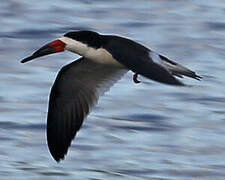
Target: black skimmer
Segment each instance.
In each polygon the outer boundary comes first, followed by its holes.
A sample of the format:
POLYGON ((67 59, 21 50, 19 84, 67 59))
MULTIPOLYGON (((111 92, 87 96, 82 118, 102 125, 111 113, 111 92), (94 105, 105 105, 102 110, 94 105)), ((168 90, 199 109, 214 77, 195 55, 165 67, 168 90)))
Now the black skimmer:
POLYGON ((67 50, 76 53, 82 57, 75 61, 63 67, 58 74, 54 84, 51 90, 47 122, 47 139, 50 152, 55 160, 59 161, 63 159, 67 153, 69 147, 76 134, 79 130, 84 120, 93 106, 97 103, 98 97, 108 90, 113 84, 121 78, 123 74, 130 70, 134 72, 133 79, 135 83, 140 83, 137 78, 139 74, 144 76, 152 80, 171 85, 183 86, 184 84, 175 77, 176 76, 180 78, 187 76, 199 80, 201 77, 194 72, 183 66, 159 54, 136 42, 122 37, 111 35, 104 35, 91 31, 75 31, 66 33, 64 36, 42 47, 31 55, 21 61, 23 63, 42 56, 67 50))

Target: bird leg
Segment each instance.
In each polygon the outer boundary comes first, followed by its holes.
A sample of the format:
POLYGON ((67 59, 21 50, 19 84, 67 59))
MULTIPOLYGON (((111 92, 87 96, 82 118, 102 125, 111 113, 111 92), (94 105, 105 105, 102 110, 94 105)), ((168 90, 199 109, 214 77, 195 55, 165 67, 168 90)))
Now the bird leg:
POLYGON ((139 83, 142 82, 137 79, 138 77, 138 73, 136 73, 133 75, 133 79, 134 83, 139 83))

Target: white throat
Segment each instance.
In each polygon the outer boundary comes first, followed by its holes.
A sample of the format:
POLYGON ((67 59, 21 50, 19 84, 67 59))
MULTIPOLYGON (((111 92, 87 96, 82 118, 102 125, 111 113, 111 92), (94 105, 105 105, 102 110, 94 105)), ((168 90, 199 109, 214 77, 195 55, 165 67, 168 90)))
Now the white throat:
POLYGON ((77 41, 73 39, 66 37, 62 37, 58 39, 60 40, 66 44, 65 49, 72 52, 79 54, 81 56, 85 56, 85 55, 89 49, 89 47, 85 44, 79 41, 77 41))
POLYGON ((107 64, 115 66, 122 68, 124 68, 124 66, 120 64, 117 60, 115 60, 109 52, 103 48, 99 48, 97 49, 90 47, 83 43, 67 37, 62 37, 58 39, 60 40, 66 44, 65 49, 69 51, 73 52, 90 60, 103 64, 107 64))

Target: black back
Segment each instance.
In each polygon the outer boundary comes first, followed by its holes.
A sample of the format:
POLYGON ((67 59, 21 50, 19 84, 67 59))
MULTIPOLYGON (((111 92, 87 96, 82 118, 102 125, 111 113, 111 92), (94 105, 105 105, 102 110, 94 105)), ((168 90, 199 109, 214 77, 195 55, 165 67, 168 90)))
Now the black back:
POLYGON ((84 43, 91 47, 96 48, 96 49, 102 47, 105 42, 101 35, 96 32, 92 31, 71 31, 73 32, 69 32, 64 35, 64 37, 68 37, 70 38, 84 43))
MULTIPOLYGON (((149 53, 151 50, 138 43, 126 38, 115 36, 103 36, 109 41, 103 47, 109 52, 111 53, 114 58, 115 59, 122 64, 135 73, 137 73, 144 76, 148 78, 159 82, 168 84, 173 85, 183 85, 180 81, 175 78, 166 68, 159 64, 154 62, 150 56, 149 57, 149 53)), ((163 58, 166 59, 166 57, 163 58)))
MULTIPOLYGON (((75 32, 70 32, 64 35, 65 36, 82 42, 86 44, 91 47, 98 48, 102 47, 108 51, 117 61, 125 66, 129 69, 136 73, 140 74, 150 79, 163 83, 174 85, 184 85, 172 75, 169 70, 168 70, 160 64, 154 62, 149 55, 150 50, 144 46, 129 39, 117 36, 111 35, 101 35, 95 32, 91 31, 77 31, 75 32)), ((168 61, 172 64, 167 58, 163 57, 163 60, 168 62, 168 61)), ((163 56, 158 56, 161 58, 163 56)))

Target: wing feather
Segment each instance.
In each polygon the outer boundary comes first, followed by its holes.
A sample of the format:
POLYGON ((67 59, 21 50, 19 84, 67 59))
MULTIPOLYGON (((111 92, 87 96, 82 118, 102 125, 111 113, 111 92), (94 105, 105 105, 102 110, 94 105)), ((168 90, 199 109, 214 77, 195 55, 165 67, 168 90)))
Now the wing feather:
MULTIPOLYGON (((174 85, 182 85, 184 84, 177 79, 163 66, 159 64, 154 62, 149 55, 150 50, 139 44, 131 40, 124 38, 119 37, 117 36, 113 36, 115 37, 110 39, 113 39, 107 43, 104 47, 106 49, 111 53, 116 60, 134 72, 144 76, 152 80, 167 84, 174 85), (122 49, 123 51, 120 50, 122 49)), ((112 36, 105 36, 109 38, 112 36)))
POLYGON ((57 76, 56 80, 51 90, 47 122, 47 139, 50 152, 55 160, 58 161, 62 160, 66 154, 71 143, 76 134, 79 130, 85 118, 91 110, 92 107, 97 103, 98 97, 108 90, 113 84, 121 78, 123 74, 127 72, 127 70, 116 68, 93 62, 84 58, 80 58, 80 59, 70 64, 63 67, 57 76))
POLYGON ((199 80, 202 78, 199 76, 193 71, 173 61, 164 56, 160 55, 158 55, 161 61, 161 64, 166 68, 174 75, 178 77, 183 78, 183 74, 185 76, 199 80))
POLYGON ((163 83, 173 85, 185 85, 173 76, 182 77, 183 75, 197 79, 201 78, 200 76, 196 75, 196 73, 181 65, 173 61, 172 61, 165 57, 156 53, 145 47, 133 41, 128 39, 115 36, 104 36, 108 39, 108 43, 104 45, 104 48, 108 50, 112 54, 114 58, 129 69, 136 73, 144 76, 150 79, 163 83))

